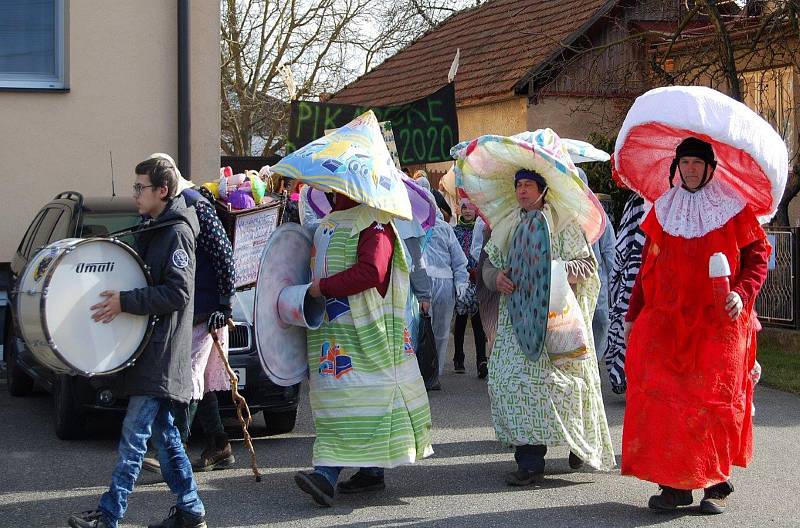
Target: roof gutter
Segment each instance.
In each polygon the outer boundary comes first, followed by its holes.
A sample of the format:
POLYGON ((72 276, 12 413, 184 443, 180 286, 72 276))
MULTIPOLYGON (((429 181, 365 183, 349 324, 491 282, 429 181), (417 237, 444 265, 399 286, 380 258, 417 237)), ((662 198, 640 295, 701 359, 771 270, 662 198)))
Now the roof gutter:
POLYGON ((547 58, 523 76, 517 83, 514 88, 515 93, 522 93, 528 89, 528 97, 532 97, 530 92, 533 87, 528 85, 551 64, 563 56, 567 47, 572 45, 578 38, 584 34, 596 23, 620 3, 620 0, 609 0, 585 23, 565 39, 564 45, 555 51, 547 58))
POLYGON ((177 10, 178 64, 178 156, 177 163, 180 171, 185 178, 191 180, 191 114, 190 99, 191 95, 190 84, 190 64, 189 60, 190 42, 190 19, 189 14, 190 4, 189 0, 178 0, 177 10))

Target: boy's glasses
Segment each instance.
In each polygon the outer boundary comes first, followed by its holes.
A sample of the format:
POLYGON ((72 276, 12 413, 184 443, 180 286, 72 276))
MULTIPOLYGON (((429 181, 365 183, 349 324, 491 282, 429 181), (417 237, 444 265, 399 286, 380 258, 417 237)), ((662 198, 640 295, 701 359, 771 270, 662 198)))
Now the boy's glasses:
POLYGON ((144 189, 148 188, 157 187, 154 185, 141 185, 141 184, 137 182, 137 183, 133 184, 133 193, 134 197, 139 197, 144 189))

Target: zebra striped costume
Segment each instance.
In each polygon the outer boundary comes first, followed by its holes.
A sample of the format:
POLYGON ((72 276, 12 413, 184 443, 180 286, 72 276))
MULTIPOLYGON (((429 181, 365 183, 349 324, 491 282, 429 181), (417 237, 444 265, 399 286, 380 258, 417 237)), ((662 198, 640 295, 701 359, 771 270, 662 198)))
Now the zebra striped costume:
POLYGON ((614 264, 610 276, 610 323, 604 359, 609 375, 613 392, 620 394, 625 392, 626 384, 624 368, 626 347, 624 340, 624 324, 634 283, 640 269, 645 236, 639 227, 645 212, 644 199, 634 193, 625 204, 616 239, 614 264))

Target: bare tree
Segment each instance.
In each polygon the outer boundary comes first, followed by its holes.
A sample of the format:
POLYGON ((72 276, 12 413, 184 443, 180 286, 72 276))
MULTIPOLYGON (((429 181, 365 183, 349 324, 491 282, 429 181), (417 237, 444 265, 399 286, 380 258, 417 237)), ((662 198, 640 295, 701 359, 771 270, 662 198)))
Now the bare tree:
POLYGON ((314 98, 336 91, 415 39, 465 4, 462 0, 221 0, 221 44, 222 150, 229 155, 270 155, 282 148, 287 132, 290 96, 279 71, 288 65, 297 84, 296 99, 314 98))
MULTIPOLYGON (((595 109, 598 98, 619 98, 627 103, 614 106, 610 109, 623 113, 633 97, 652 87, 667 85, 706 85, 724 92, 751 107, 774 126, 787 143, 792 170, 774 221, 775 225, 789 225, 788 204, 800 191, 800 145, 798 139, 797 99, 792 92, 792 77, 800 68, 800 0, 628 0, 607 14, 602 31, 587 34, 577 41, 564 46, 561 60, 532 79, 530 92, 570 91, 571 85, 589 87, 590 96, 576 100, 573 110, 586 112, 588 108, 595 109), (586 72, 577 79, 560 74, 575 70, 586 72)), ((619 123, 619 115, 601 115, 603 124, 619 123)))

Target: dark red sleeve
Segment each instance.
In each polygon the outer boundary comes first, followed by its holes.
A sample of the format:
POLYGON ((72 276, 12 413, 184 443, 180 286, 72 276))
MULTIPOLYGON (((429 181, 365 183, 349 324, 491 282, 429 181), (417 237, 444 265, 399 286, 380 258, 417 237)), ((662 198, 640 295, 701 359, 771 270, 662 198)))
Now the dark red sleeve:
POLYGON ((642 252, 642 260, 639 273, 636 278, 634 284, 629 301, 628 311, 624 320, 628 322, 634 322, 643 308, 645 303, 643 288, 641 282, 641 272, 644 268, 645 261, 649 252, 650 246, 650 240, 648 236, 645 240, 642 252))
POLYGON ((350 296, 372 288, 377 288, 380 294, 384 297, 388 289, 395 236, 390 226, 383 224, 374 224, 360 233, 359 238, 356 264, 346 270, 320 280, 320 289, 324 296, 329 298, 350 296))
POLYGON ((768 274, 768 260, 771 249, 766 238, 761 238, 741 249, 741 269, 736 283, 731 289, 739 294, 744 305, 748 307, 758 294, 768 274))

